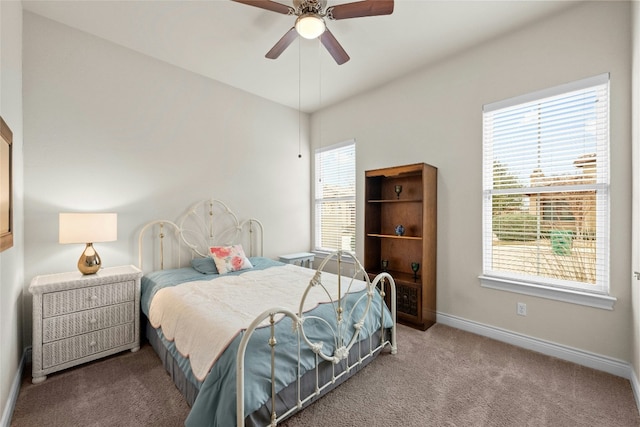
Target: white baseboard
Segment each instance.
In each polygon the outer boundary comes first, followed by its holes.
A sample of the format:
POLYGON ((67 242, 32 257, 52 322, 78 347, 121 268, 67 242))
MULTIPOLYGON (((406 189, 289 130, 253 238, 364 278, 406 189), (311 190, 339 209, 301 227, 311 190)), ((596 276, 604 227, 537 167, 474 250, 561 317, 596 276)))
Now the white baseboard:
MULTIPOLYGON (((631 380, 635 376, 632 367, 629 363, 616 359, 570 347, 517 333, 507 330, 483 324, 447 314, 437 313, 437 322, 449 326, 537 352, 605 372, 631 380)), ((639 397, 640 388, 634 388, 636 402, 640 402, 639 397)))
POLYGON ((30 357, 30 347, 24 349, 18 368, 13 380, 8 398, 4 408, 0 422, 0 427, 10 427, 12 416, 19 393, 24 369, 30 357))
POLYGON ((630 380, 635 399, 637 407, 640 413, 640 383, 636 374, 634 370, 632 370, 632 374, 630 380))

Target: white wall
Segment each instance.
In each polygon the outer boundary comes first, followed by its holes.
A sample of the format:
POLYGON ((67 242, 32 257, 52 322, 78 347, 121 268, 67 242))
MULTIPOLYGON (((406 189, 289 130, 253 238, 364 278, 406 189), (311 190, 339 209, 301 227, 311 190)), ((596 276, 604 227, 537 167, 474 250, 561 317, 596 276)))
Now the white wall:
POLYGON ((8 421, 19 382, 18 371, 23 350, 22 298, 24 241, 23 210, 23 144, 22 81, 22 11, 20 2, 0 2, 0 114, 12 131, 13 137, 14 243, 13 247, 0 253, 0 411, 2 417, 0 424, 8 421))
MULTIPOLYGON (((438 167, 438 215, 437 308, 439 312, 626 361, 631 359, 631 297, 629 288, 631 211, 631 119, 630 4, 625 2, 588 2, 463 53, 361 96, 312 115, 312 147, 353 138, 357 140, 358 201, 358 235, 363 236, 363 190, 365 170, 388 166, 425 162, 438 167), (613 312, 479 287, 478 275, 482 272, 482 134, 481 111, 484 104, 605 72, 611 73, 611 277, 611 294, 618 298, 613 312), (528 315, 524 317, 515 315, 518 301, 527 303, 528 315)), ((357 253, 363 255, 363 238, 358 238, 357 253)))
MULTIPOLYGON (((632 3, 632 27, 633 31, 632 62, 632 158, 633 168, 632 189, 633 193, 632 198, 633 207, 632 218, 632 259, 631 266, 634 272, 640 272, 640 120, 639 116, 640 112, 640 6, 637 1, 632 3)), ((640 282, 631 279, 632 305, 631 335, 632 355, 631 361, 635 378, 633 379, 638 407, 640 408, 640 383, 638 382, 640 370, 640 282)))
MULTIPOLYGON (((137 263, 137 231, 148 220, 163 218, 175 220, 194 202, 211 197, 223 200, 244 219, 251 216, 261 220, 265 227, 265 256, 276 257, 280 254, 308 250, 310 246, 310 162, 308 144, 308 118, 303 115, 302 158, 298 158, 299 141, 298 112, 137 53, 25 11, 24 30, 25 235, 25 287, 35 275, 74 270, 83 245, 58 245, 58 213, 64 211, 113 211, 118 213, 118 242, 95 244, 105 266, 137 263)), ((25 338, 30 339, 31 296, 25 291, 25 338)))

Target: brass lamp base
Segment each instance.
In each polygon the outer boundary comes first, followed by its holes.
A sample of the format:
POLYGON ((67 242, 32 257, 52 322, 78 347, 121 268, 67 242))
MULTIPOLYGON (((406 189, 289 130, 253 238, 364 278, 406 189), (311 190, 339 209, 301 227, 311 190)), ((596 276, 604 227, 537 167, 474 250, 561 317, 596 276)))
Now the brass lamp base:
POLYGON ((101 267, 101 260, 98 254, 93 247, 92 243, 87 243, 84 251, 78 261, 77 265, 80 272, 84 275, 88 275, 97 273, 101 267))

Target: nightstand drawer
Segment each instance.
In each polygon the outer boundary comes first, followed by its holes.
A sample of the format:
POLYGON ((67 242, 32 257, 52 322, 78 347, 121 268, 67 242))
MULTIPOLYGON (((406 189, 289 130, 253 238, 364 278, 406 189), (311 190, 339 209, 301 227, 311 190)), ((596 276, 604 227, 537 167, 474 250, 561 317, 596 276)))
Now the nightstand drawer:
POLYGON ((42 345, 42 367, 45 369, 71 361, 76 359, 80 359, 95 353, 99 353, 110 349, 126 345, 135 341, 135 329, 134 324, 125 324, 114 327, 46 344, 42 345))
POLYGON ((66 314, 98 307, 106 306, 134 300, 136 291, 135 282, 132 280, 96 286, 56 292, 52 292, 43 294, 43 318, 66 314))
POLYGON ((54 341, 126 323, 130 323, 134 321, 134 315, 135 311, 134 302, 132 301, 126 303, 88 310, 66 315, 47 318, 43 320, 42 335, 43 344, 54 341))

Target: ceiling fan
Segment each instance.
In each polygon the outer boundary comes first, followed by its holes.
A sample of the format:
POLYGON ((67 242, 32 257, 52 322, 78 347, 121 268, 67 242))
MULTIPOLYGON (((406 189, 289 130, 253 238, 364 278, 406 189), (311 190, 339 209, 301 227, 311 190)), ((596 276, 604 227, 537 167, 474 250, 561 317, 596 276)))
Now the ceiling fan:
POLYGON ((327 7, 327 0, 293 0, 293 7, 270 0, 232 0, 236 2, 283 14, 297 16, 295 24, 273 47, 265 56, 270 59, 275 59, 296 39, 297 35, 310 39, 320 37, 320 41, 339 65, 347 62, 350 58, 343 48, 326 26, 324 19, 337 20, 369 16, 388 15, 394 11, 394 0, 364 0, 327 7))

